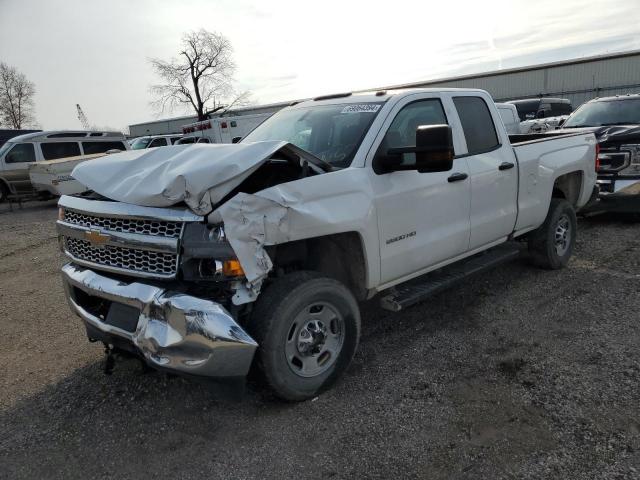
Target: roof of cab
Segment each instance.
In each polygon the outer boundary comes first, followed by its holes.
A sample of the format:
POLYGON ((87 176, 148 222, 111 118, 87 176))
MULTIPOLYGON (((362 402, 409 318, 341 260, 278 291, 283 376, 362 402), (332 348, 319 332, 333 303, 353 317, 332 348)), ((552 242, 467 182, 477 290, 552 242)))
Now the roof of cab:
POLYGON ((618 95, 606 97, 599 97, 591 100, 587 103, 597 102, 608 101, 618 101, 631 100, 640 98, 640 94, 627 94, 623 95, 618 95))
POLYGON ((23 142, 59 141, 90 140, 100 140, 106 138, 111 139, 115 138, 122 139, 126 138, 121 132, 95 131, 65 130, 59 130, 55 131, 45 131, 25 134, 14 137, 7 141, 12 143, 23 142))
POLYGON ((361 102, 384 103, 392 97, 405 94, 426 93, 457 92, 478 92, 487 93, 480 89, 458 88, 404 88, 402 89, 369 91, 361 92, 347 92, 320 96, 312 99, 293 103, 289 107, 306 107, 320 102, 326 104, 363 103, 361 102))

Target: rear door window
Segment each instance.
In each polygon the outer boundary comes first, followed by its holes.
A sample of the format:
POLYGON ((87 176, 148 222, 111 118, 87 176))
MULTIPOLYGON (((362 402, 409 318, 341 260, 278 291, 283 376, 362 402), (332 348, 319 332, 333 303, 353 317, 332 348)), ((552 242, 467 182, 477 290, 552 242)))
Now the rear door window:
POLYGON ((110 150, 115 150, 113 149, 124 151, 126 149, 123 142, 115 141, 110 141, 108 142, 83 142, 82 145, 84 154, 93 154, 104 153, 110 150))
POLYGON ((572 108, 570 104, 564 103, 554 103, 552 104, 551 105, 551 111, 553 116, 569 115, 572 111, 572 108))
POLYGON ((5 163, 17 163, 34 162, 36 161, 35 154, 34 145, 29 143, 23 143, 21 144, 16 144, 8 153, 5 158, 5 163))
POLYGON ((467 145, 468 155, 473 155, 491 151, 500 145, 498 139, 494 123, 491 114, 487 105, 483 99, 479 97, 466 96, 464 97, 454 97, 453 100, 461 122, 467 145))
POLYGON ((79 143, 77 142, 52 142, 50 143, 41 143, 41 147, 44 159, 49 160, 77 156, 81 155, 79 143))

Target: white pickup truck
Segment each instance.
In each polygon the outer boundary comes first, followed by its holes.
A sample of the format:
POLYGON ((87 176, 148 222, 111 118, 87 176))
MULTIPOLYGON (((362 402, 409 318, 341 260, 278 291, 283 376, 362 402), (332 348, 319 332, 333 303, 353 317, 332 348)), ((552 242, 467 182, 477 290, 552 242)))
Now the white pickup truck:
POLYGON ((103 342, 108 350, 133 353, 155 368, 187 375, 216 378, 244 377, 253 367, 279 397, 289 400, 309 399, 330 386, 349 365, 359 342, 360 318, 358 302, 380 294, 383 308, 397 311, 419 301, 469 275, 518 256, 524 238, 534 264, 555 270, 567 264, 576 240, 576 210, 587 203, 595 187, 596 138, 590 133, 551 137, 517 136, 510 141, 491 97, 482 90, 418 89, 326 96, 290 106, 264 122, 238 144, 179 146, 119 153, 79 165, 72 175, 94 192, 90 195, 61 197, 58 225, 61 245, 70 262, 61 269, 71 309, 83 319, 90 340, 103 342))

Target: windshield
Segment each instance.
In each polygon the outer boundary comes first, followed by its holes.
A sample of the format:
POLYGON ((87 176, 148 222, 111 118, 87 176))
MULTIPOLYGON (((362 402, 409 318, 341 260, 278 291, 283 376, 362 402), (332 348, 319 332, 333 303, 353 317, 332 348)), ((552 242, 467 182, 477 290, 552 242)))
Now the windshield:
POLYGON ((575 111, 567 120, 562 128, 570 128, 612 125, 640 124, 640 98, 635 99, 625 99, 609 101, 598 101, 584 104, 575 111))
POLYGON ((382 102, 376 103, 360 103, 325 105, 297 108, 281 111, 271 117, 261 124, 242 140, 242 143, 272 140, 279 140, 291 143, 336 167, 346 167, 350 165, 363 138, 381 107, 382 102))
POLYGON ((142 138, 135 139, 131 144, 131 148, 135 150, 140 149, 145 149, 151 141, 152 139, 149 137, 140 137, 142 138))
POLYGON ((0 157, 2 157, 12 146, 13 148, 14 143, 8 142, 7 142, 1 146, 0 147, 0 157))

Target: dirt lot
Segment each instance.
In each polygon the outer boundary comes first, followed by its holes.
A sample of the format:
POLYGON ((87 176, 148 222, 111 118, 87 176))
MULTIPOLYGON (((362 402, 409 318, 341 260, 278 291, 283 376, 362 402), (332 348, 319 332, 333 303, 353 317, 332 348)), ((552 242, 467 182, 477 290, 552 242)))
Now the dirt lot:
POLYGON ((54 225, 55 203, 31 203, 15 213, 0 206, 0 478, 385 478, 464 479, 468 478, 625 479, 640 477, 640 224, 601 218, 581 221, 577 251, 568 269, 557 272, 538 271, 521 262, 501 268, 398 315, 379 310, 374 302, 364 306, 362 343, 348 374, 335 388, 310 403, 282 405, 251 384, 239 401, 220 389, 157 373, 144 373, 136 361, 119 362, 112 376, 104 376, 101 346, 87 343, 80 321, 68 312, 57 270, 63 260, 58 251, 54 225))

